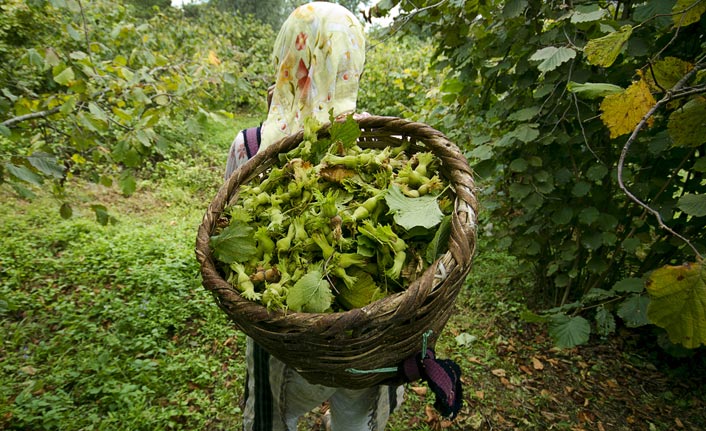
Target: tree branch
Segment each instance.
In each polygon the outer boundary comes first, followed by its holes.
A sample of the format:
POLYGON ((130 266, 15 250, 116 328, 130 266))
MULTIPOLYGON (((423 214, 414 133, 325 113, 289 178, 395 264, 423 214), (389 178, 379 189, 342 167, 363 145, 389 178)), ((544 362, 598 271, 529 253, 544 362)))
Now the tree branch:
POLYGON ((659 212, 645 203, 633 194, 625 185, 623 179, 623 170, 626 157, 631 145, 635 141, 638 134, 649 120, 659 108, 673 99, 673 95, 678 93, 698 71, 705 68, 706 64, 702 63, 697 63, 695 67, 684 76, 644 115, 633 131, 622 149, 618 165, 618 182, 621 189, 631 200, 642 207, 656 218, 659 226, 663 229, 685 242, 692 250, 699 259, 703 259, 703 257, 689 240, 675 231, 665 224, 659 212))
POLYGON ((1 123, 0 124, 2 126, 8 127, 16 123, 38 118, 44 118, 54 114, 60 111, 61 107, 62 106, 58 106, 49 110, 36 112, 19 116, 9 119, 1 123))

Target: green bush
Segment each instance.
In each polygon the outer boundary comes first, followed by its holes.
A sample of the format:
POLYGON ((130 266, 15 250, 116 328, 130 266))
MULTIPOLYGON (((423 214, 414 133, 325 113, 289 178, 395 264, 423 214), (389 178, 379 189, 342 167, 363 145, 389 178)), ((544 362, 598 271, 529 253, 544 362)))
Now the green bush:
POLYGON ((228 323, 208 293, 200 286, 193 251, 193 230, 200 215, 196 210, 184 220, 185 210, 174 211, 159 207, 163 202, 141 201, 141 209, 148 216, 133 214, 105 227, 77 213, 71 220, 61 220, 53 200, 44 196, 32 205, 5 199, 0 206, 2 217, 0 257, 2 275, 0 283, 0 325, 4 365, 0 370, 0 428, 17 430, 110 429, 153 430, 210 428, 215 420, 232 429, 239 423, 238 399, 242 394, 242 384, 233 384, 244 376, 243 362, 232 360, 244 340, 228 323))
POLYGON ((422 3, 382 2, 379 7, 401 4, 401 24, 413 17, 412 33, 434 38, 437 63, 452 68, 442 84, 441 109, 443 126, 453 131, 482 180, 483 225, 491 229, 498 247, 512 251, 534 286, 532 307, 549 309, 541 319, 547 321, 559 344, 570 346, 587 341, 590 333, 606 336, 616 329, 616 319, 631 328, 652 322, 668 329, 672 341, 692 348, 706 342, 706 328, 702 323, 703 288, 703 256, 706 252, 705 175, 706 137, 701 126, 706 88, 703 71, 706 46, 703 40, 706 12, 702 3, 691 0, 631 2, 578 1, 567 5, 561 2, 516 1, 422 3), (652 114, 627 147, 628 138, 651 108, 652 114), (650 209, 638 204, 623 190, 623 184, 650 209), (654 278, 650 275, 660 267, 667 273, 654 278), (677 301, 670 309, 667 299, 677 301), (665 301, 654 301, 665 294, 665 301))
MULTIPOLYGON (((274 32, 256 20, 222 13, 213 7, 199 6, 200 13, 190 19, 179 9, 167 8, 146 19, 136 17, 132 5, 103 0, 84 3, 67 1, 13 2, 2 6, 5 12, 0 23, 0 57, 5 60, 0 72, 0 136, 15 145, 2 145, 0 156, 0 181, 7 183, 22 197, 32 198, 31 186, 52 187, 59 196, 74 177, 106 185, 117 184, 125 196, 135 192, 138 176, 148 176, 155 163, 193 151, 194 142, 203 138, 204 125, 213 119, 230 120, 236 111, 263 107, 266 89, 272 80, 269 58, 274 32), (27 38, 27 22, 38 30, 27 38)), ((65 205, 62 214, 71 214, 65 205)))

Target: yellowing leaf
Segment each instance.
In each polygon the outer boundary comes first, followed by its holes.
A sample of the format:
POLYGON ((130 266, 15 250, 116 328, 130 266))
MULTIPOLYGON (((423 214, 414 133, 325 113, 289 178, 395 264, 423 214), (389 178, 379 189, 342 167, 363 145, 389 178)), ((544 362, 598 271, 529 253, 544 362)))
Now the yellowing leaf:
POLYGON ((352 288, 342 283, 337 287, 339 294, 335 298, 348 310, 350 310, 363 307, 385 297, 386 293, 381 291, 370 274, 357 268, 350 269, 350 275, 356 278, 356 284, 352 288))
POLYGON ((604 67, 608 67, 612 65, 617 57, 620 53, 624 45, 631 36, 633 28, 629 25, 625 25, 618 31, 609 34, 600 38, 590 40, 583 49, 590 64, 604 67))
POLYGON ((689 263, 679 266, 665 266, 654 271, 649 278, 646 286, 651 299, 647 312, 649 320, 666 330, 672 342, 681 344, 688 348, 697 348, 702 344, 706 344, 706 267, 700 262, 698 263, 689 263))
POLYGON ((678 147, 697 147, 706 142, 706 99, 701 96, 690 101, 680 109, 675 111, 669 116, 668 129, 674 145, 678 147))
MULTIPOLYGON (((601 104, 601 118, 604 124, 610 129, 610 139, 632 132, 642 118, 656 103, 645 80, 640 80, 630 85, 625 91, 618 93, 606 96, 601 104)), ((648 127, 653 124, 653 120, 651 117, 647 122, 648 127)))
POLYGON ((653 64, 651 69, 640 73, 650 86, 653 91, 662 91, 671 89, 674 85, 694 67, 691 63, 687 62, 675 57, 667 57, 662 60, 658 61, 653 64))
POLYGON ((672 17, 673 21, 676 26, 685 26, 699 21, 702 14, 706 12, 706 2, 695 0, 677 0, 672 9, 673 16, 672 17))
POLYGON ((221 60, 217 57, 216 53, 212 50, 210 50, 208 55, 208 59, 209 63, 216 66, 221 64, 221 60))
POLYGON ((73 81, 75 77, 73 69, 71 67, 67 67, 62 71, 54 76, 54 81, 62 85, 67 86, 73 81))

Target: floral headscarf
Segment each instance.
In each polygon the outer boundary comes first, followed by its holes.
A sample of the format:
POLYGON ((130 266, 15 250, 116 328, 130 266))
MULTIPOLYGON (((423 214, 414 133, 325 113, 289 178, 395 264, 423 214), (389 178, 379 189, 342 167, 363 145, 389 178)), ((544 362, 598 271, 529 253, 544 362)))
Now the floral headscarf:
POLYGON ((312 115, 321 123, 328 122, 330 109, 336 115, 355 112, 358 86, 365 60, 365 41, 362 23, 349 11, 336 3, 312 2, 295 9, 283 25, 275 42, 273 53, 277 76, 267 119, 262 126, 261 149, 303 129, 304 119, 312 115))

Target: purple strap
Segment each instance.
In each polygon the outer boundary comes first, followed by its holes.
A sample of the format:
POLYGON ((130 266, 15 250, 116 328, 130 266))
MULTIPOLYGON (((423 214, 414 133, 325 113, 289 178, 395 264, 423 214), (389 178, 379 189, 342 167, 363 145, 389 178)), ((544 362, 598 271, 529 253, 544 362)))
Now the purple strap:
POLYGON ((407 382, 415 381, 420 379, 426 382, 434 393, 436 397, 434 407, 444 416, 452 419, 459 413, 463 400, 463 396, 460 366, 451 360, 435 358, 435 352, 431 349, 427 349, 426 354, 423 358, 421 352, 407 359, 399 366, 398 371, 407 382))
POLYGON ((258 152, 261 138, 260 133, 260 127, 251 127, 253 128, 248 128, 243 131, 246 152, 249 160, 251 158, 258 152))

